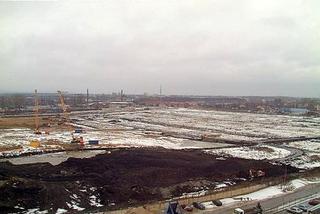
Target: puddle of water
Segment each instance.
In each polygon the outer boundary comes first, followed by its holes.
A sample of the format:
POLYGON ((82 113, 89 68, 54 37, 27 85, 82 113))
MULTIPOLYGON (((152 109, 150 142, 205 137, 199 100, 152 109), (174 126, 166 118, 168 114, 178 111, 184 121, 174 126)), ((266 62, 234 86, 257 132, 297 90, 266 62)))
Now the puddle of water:
POLYGON ((30 156, 13 158, 7 159, 1 159, 0 161, 9 161, 13 164, 19 165, 22 164, 43 163, 47 162, 53 165, 57 165, 65 161, 69 158, 71 157, 78 158, 88 158, 96 156, 96 155, 105 153, 107 151, 101 150, 94 150, 92 151, 75 151, 67 152, 51 153, 47 154, 35 155, 30 156))

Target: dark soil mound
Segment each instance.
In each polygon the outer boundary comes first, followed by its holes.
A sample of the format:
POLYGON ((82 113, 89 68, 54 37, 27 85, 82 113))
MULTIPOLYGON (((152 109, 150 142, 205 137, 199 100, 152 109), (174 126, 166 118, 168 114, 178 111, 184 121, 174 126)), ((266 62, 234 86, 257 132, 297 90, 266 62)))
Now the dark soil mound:
MULTIPOLYGON (((284 174, 284 167, 260 161, 231 158, 224 160, 216 160, 215 156, 198 152, 157 149, 128 149, 126 150, 118 150, 91 158, 85 159, 70 158, 66 161, 56 166, 44 164, 13 165, 8 162, 0 162, 0 210, 7 212, 18 211, 17 207, 46 209, 53 212, 58 208, 70 209, 74 205, 85 208, 92 208, 96 206, 93 199, 110 209, 121 206, 134 205, 178 195, 186 191, 191 191, 197 188, 205 186, 210 188, 214 187, 215 182, 243 178, 248 178, 250 169, 263 170, 268 178, 284 174)), ((295 168, 287 167, 288 173, 297 172, 295 168)))

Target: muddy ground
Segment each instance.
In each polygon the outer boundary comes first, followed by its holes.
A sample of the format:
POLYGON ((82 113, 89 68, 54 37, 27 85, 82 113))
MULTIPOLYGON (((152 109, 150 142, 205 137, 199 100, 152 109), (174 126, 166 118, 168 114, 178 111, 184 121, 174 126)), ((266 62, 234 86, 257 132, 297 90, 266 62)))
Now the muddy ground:
MULTIPOLYGON (((117 150, 86 159, 70 158, 66 161, 56 166, 46 163, 19 165, 14 165, 8 162, 0 162, 0 209, 3 213, 23 211, 27 209, 36 208, 53 212, 60 208, 74 211, 80 207, 89 210, 94 210, 100 204, 104 206, 99 209, 112 209, 140 204, 181 195, 183 193, 201 189, 214 188, 217 182, 229 180, 235 181, 239 178, 249 178, 249 169, 261 169, 266 172, 266 177, 272 177, 284 175, 284 167, 260 161, 231 158, 224 160, 217 160, 215 156, 196 151, 183 151, 160 149, 141 148, 139 149, 127 149, 117 150)), ((288 167, 288 173, 297 172, 295 168, 288 167)))

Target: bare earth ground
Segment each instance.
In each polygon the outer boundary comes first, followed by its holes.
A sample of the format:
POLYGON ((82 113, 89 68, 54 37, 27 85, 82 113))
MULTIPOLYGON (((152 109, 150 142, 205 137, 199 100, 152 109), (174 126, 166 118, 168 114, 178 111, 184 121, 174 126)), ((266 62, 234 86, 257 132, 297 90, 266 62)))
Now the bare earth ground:
MULTIPOLYGON (((28 117, 24 117, 18 116, 16 117, 0 117, 0 129, 20 128, 27 128, 34 129, 35 127, 35 118, 32 116, 28 117)), ((57 125, 59 121, 59 117, 55 116, 50 116, 48 117, 39 117, 39 125, 41 129, 41 127, 45 130, 50 130, 48 131, 55 130, 65 130, 69 128, 63 124, 59 124, 59 126, 57 126, 57 125), (47 127, 48 123, 54 126, 51 128, 47 127)))
MULTIPOLYGON (((34 128, 35 124, 35 120, 34 117, 9 117, 7 118, 0 118, 0 128, 34 128)), ((42 119, 40 121, 41 126, 42 125, 46 122, 46 121, 42 119)))
MULTIPOLYGON (((13 165, 8 162, 0 162, 0 209, 4 212, 18 212, 26 209, 37 208, 53 212, 59 208, 63 208, 67 210, 77 210, 84 207, 87 211, 97 208, 97 204, 107 210, 146 203, 180 195, 185 192, 195 191, 195 188, 214 188, 218 181, 235 181, 239 178, 248 178, 250 169, 260 169, 266 172, 266 177, 273 177, 283 175, 285 167, 261 161, 232 158, 225 160, 217 160, 215 156, 195 151, 157 149, 138 148, 140 149, 127 149, 117 150, 86 159, 69 158, 67 161, 55 166, 48 163, 43 163, 20 165, 13 165)), ((296 168, 288 167, 288 173, 297 172, 296 168)))

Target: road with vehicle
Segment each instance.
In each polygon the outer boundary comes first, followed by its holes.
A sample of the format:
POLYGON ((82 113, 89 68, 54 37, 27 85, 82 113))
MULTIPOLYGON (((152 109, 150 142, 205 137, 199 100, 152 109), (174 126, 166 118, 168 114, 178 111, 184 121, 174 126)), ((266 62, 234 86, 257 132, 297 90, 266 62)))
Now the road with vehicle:
POLYGON ((224 207, 224 206, 217 208, 200 211, 197 213, 210 214, 232 214, 234 209, 238 207, 245 210, 246 209, 256 206, 259 201, 264 211, 263 213, 271 214, 272 213, 287 213, 286 209, 289 207, 302 203, 302 202, 311 200, 311 198, 320 197, 320 183, 316 183, 314 184, 310 184, 306 186, 300 188, 295 191, 290 193, 284 194, 267 199, 261 200, 260 201, 256 200, 245 202, 241 202, 224 207))

